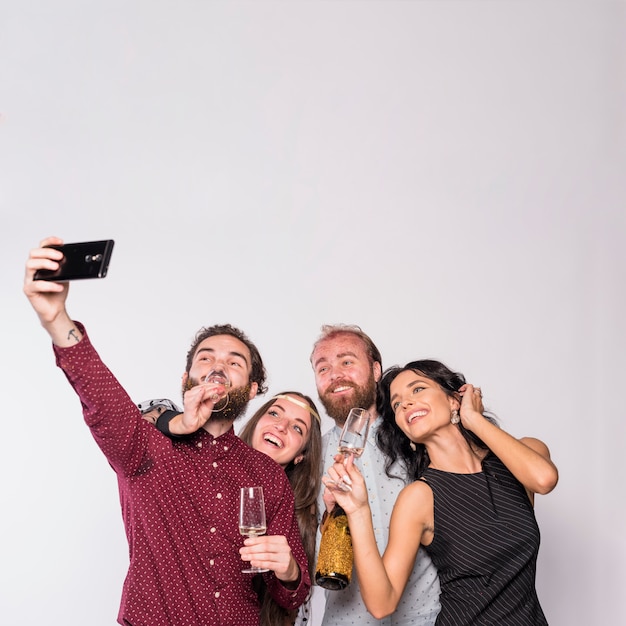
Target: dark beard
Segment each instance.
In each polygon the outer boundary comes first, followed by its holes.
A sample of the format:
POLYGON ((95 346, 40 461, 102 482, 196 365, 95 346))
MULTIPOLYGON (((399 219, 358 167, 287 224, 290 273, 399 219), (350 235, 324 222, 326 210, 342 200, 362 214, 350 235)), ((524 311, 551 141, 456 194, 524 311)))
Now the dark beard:
POLYGON ((325 394, 319 394, 319 398, 323 405, 329 417, 333 419, 337 426, 343 426, 350 410, 355 407, 360 407, 368 410, 376 401, 376 383, 372 372, 369 378, 364 386, 358 386, 349 381, 337 381, 325 394), (352 399, 346 396, 335 398, 331 390, 339 386, 350 386, 355 390, 352 399))
MULTIPOLYGON (((252 385, 248 384, 242 387, 229 388, 228 392, 228 396, 219 401, 216 405, 211 415, 210 420, 214 422, 233 422, 243 415, 249 402, 249 396, 252 385)), ((199 380, 188 377, 183 389, 183 397, 185 391, 200 384, 199 380)))

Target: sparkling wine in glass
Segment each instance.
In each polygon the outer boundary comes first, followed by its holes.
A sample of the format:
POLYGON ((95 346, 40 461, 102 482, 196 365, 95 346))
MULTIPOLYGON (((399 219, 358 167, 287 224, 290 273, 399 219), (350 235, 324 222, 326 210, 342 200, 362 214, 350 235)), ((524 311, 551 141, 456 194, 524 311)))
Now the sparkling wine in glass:
POLYGON ((359 458, 363 452, 367 438, 370 424, 370 415, 367 410, 360 408, 352 408, 347 416, 346 421, 343 427, 339 442, 339 452, 347 458, 348 454, 359 458))
MULTIPOLYGON (((340 438, 338 448, 339 453, 344 455, 344 465, 349 456, 360 457, 364 450, 366 443, 370 425, 371 417, 368 411, 362 408, 352 408, 349 413, 344 424, 340 438)), ((336 486, 344 491, 350 491, 351 487, 343 481, 333 482, 336 486)))
MULTIPOLYGON (((264 503, 263 490, 261 486, 255 487, 243 487, 240 491, 240 500, 239 533, 245 536, 254 537, 265 534, 266 530, 266 520, 264 503)), ((250 566, 242 570, 243 573, 257 573, 269 571, 270 570, 252 566, 250 566)))

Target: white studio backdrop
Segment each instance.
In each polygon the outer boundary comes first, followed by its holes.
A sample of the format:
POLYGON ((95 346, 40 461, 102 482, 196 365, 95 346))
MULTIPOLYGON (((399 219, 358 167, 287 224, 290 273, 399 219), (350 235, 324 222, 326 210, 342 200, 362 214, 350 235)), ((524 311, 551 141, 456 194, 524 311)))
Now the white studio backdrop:
MULTIPOLYGON (((198 327, 227 321, 242 327, 259 346, 270 374, 270 390, 297 389, 316 397, 308 356, 322 323, 358 323, 380 345, 386 366, 421 357, 438 357, 483 387, 486 403, 512 435, 535 435, 548 443, 562 475, 557 489, 535 505, 542 533, 537 586, 551 626, 626 623, 626 610, 620 599, 625 582, 624 424, 625 280, 626 14, 624 2, 482 1, 380 2, 22 1, 0 1, 0 208, 3 243, 0 255, 3 424, 0 536, 0 622, 17 626, 70 623, 113 626, 128 558, 114 475, 83 425, 79 403, 54 363, 49 342, 20 290, 27 251, 50 233, 71 241, 114 237, 116 246, 107 279, 72 284, 68 308, 85 325, 104 359, 137 401, 155 397, 180 398, 179 384, 189 343, 198 327)), ((320 597, 316 597, 315 625, 321 618, 320 597)))

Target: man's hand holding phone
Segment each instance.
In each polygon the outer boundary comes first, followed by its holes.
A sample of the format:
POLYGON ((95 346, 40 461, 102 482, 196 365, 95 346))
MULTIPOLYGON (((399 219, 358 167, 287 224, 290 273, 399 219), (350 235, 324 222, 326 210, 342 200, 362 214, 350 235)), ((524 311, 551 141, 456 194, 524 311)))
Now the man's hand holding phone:
POLYGON ((42 268, 35 272, 34 279, 57 282, 63 282, 82 279, 104 278, 107 273, 110 260, 114 245, 114 240, 101 240, 66 244, 46 244, 62 253, 56 268, 42 268))
POLYGON ((31 250, 26 265, 23 290, 38 316, 42 325, 47 330, 56 346, 67 347, 74 344, 82 339, 82 334, 68 315, 65 305, 69 289, 68 281, 80 278, 100 278, 105 276, 113 246, 113 240, 106 240, 64 245, 63 240, 57 237, 48 237, 40 242, 40 246, 31 250))
POLYGON ((43 323, 53 320, 64 307, 68 291, 68 286, 63 284, 50 282, 43 282, 35 279, 36 273, 44 271, 54 271, 58 269, 60 263, 63 258, 63 253, 59 250, 49 246, 54 245, 62 245, 62 240, 55 237, 50 237, 41 241, 40 246, 31 250, 26 265, 24 291, 43 323))

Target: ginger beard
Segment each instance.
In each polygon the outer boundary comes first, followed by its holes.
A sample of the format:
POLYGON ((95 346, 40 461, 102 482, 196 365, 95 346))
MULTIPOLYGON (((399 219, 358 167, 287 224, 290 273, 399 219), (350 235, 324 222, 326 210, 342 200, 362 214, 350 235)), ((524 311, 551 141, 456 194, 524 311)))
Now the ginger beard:
MULTIPOLYGON (((229 388, 226 396, 218 401, 214 408, 210 418, 212 421, 225 422, 230 422, 234 421, 243 415, 249 402, 251 386, 249 382, 246 386, 229 388)), ((186 391, 203 383, 189 376, 183 386, 183 398, 186 391)))
POLYGON ((365 384, 361 386, 349 381, 342 380, 333 382, 324 393, 319 393, 319 398, 323 405, 329 417, 333 419, 338 426, 343 426, 349 412, 352 408, 359 407, 368 409, 376 402, 376 383, 373 372, 370 372, 370 376, 365 384), (337 387, 353 387, 354 393, 350 395, 333 396, 333 392, 337 387))

